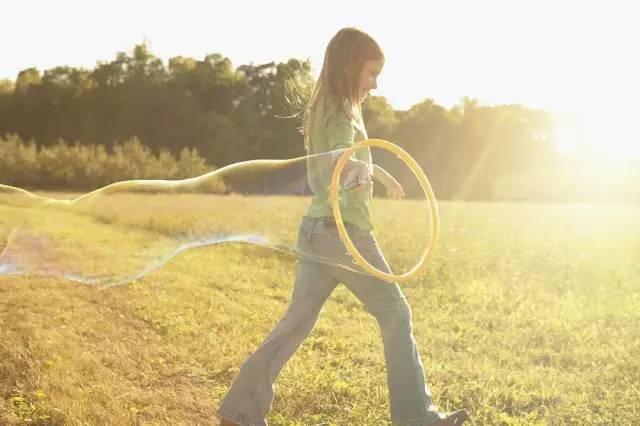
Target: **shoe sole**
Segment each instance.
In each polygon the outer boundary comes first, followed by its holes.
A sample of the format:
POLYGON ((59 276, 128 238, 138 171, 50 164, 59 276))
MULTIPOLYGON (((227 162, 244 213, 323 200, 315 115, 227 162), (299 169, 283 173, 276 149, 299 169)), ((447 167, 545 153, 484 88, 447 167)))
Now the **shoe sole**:
POLYGON ((442 423, 439 423, 439 425, 444 426, 458 426, 463 424, 469 418, 468 414, 466 410, 459 410, 449 415, 442 423))

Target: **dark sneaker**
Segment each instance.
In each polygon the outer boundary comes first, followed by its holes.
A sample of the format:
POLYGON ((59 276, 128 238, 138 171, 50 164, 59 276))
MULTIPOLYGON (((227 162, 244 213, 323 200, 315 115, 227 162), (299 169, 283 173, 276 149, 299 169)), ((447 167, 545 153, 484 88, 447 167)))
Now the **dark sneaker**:
POLYGON ((458 426, 463 424, 468 418, 468 414, 465 409, 461 409, 451 413, 445 414, 440 414, 440 418, 435 422, 434 421, 433 426, 458 426))

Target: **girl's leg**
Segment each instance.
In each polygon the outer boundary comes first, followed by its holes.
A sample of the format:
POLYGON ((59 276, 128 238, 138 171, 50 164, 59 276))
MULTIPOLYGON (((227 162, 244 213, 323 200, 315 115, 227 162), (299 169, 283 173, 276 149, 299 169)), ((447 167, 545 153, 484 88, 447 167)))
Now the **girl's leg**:
MULTIPOLYGON (((218 414, 223 418, 245 426, 261 426, 267 424, 265 417, 271 408, 274 397, 274 384, 282 368, 313 328, 323 304, 337 285, 337 281, 331 275, 326 266, 302 258, 297 265, 296 278, 291 302, 284 316, 257 350, 243 363, 233 384, 218 410, 218 414)), ((310 233, 303 222, 299 238, 299 247, 306 252, 310 233)))
MULTIPOLYGON (((422 425, 441 424, 447 418, 436 411, 432 403, 432 395, 425 381, 424 369, 413 334, 410 308, 399 286, 395 283, 389 283, 365 274, 360 274, 338 267, 330 267, 331 273, 340 282, 344 283, 364 305, 367 310, 377 319, 382 335, 387 371, 387 378, 389 390, 391 418, 393 423, 399 425, 422 425)), ((389 267, 381 252, 373 235, 369 232, 353 231, 349 233, 353 242, 367 260, 379 270, 389 272, 389 267)), ((337 233, 336 229, 329 225, 326 229, 325 238, 316 238, 313 242, 315 252, 319 255, 339 257, 342 264, 350 263, 351 259, 337 233)))

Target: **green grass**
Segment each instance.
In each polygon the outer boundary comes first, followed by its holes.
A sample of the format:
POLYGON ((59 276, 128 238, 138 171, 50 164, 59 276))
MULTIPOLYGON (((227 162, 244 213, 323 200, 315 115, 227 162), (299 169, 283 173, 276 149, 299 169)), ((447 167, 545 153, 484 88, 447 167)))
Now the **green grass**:
MULTIPOLYGON (((415 333, 436 404, 442 411, 465 406, 476 425, 640 425, 640 223, 638 206, 554 205, 440 202, 441 236, 427 275, 402 286, 412 307, 415 333)), ((294 277, 294 258, 257 247, 229 244, 186 251, 161 269, 129 285, 103 290, 46 276, 0 276, 0 424, 105 425, 195 425, 216 424, 215 409, 242 363, 274 326, 287 307, 294 277)), ((271 425, 388 425, 388 398, 381 339, 374 319, 363 310, 358 300, 341 285, 329 299, 312 334, 286 366, 277 383, 276 400, 268 419, 271 425)), ((119 218, 103 208, 101 217, 75 218, 74 226, 103 242, 102 225, 126 233, 171 235, 185 225, 193 206, 205 202, 191 194, 179 204, 157 200, 155 221, 148 221, 149 210, 119 218)), ((411 218, 410 204, 388 204, 380 237, 397 264, 410 265, 414 227, 405 226, 411 218)), ((278 225, 287 241, 293 239, 297 223, 288 223, 286 212, 301 212, 300 200, 276 198, 265 222, 278 225)), ((26 218, 16 210, 0 206, 0 250, 12 223, 29 220, 36 229, 54 229, 54 216, 26 218)), ((260 227, 260 223, 247 223, 251 216, 228 215, 221 220, 229 226, 260 227)), ((240 197, 236 202, 265 205, 265 201, 240 197)), ((210 216, 214 222, 222 214, 212 203, 210 216)), ((125 240, 121 250, 134 249, 125 240)))

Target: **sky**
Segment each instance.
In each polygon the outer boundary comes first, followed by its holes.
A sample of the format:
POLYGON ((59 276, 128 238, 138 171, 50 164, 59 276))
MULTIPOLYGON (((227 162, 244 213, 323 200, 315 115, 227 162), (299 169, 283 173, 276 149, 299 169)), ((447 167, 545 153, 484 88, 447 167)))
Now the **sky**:
MULTIPOLYGON (((386 62, 376 95, 384 95, 396 109, 405 109, 429 97, 447 108, 458 104, 465 95, 487 105, 518 103, 529 107, 549 110, 565 118, 563 132, 570 147, 572 134, 605 133, 621 122, 635 121, 634 100, 640 98, 640 61, 637 54, 640 31, 632 1, 560 1, 536 0, 430 1, 324 0, 313 3, 300 0, 245 1, 241 2, 116 0, 105 2, 61 0, 34 2, 11 1, 2 5, 0 77, 14 80, 20 70, 34 66, 42 70, 61 65, 91 68, 99 61, 111 61, 119 51, 130 52, 136 44, 147 42, 155 55, 165 60, 178 55, 200 59, 210 53, 220 53, 230 58, 234 65, 286 60, 290 58, 310 59, 317 76, 327 42, 343 26, 355 26, 371 34, 385 50, 386 62), (599 120, 597 128, 575 130, 577 120, 584 126, 599 120)), ((625 145, 617 149, 640 153, 630 142, 620 142, 625 145)), ((628 133, 618 125, 617 132, 628 133)))

